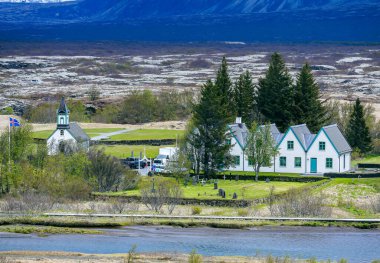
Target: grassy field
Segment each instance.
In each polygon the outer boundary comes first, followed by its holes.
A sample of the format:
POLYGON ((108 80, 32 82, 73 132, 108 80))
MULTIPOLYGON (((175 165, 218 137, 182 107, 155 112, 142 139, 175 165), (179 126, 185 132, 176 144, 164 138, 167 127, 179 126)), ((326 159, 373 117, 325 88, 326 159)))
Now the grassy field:
MULTIPOLYGON (((268 183, 261 181, 257 182, 249 181, 240 181, 218 180, 218 187, 226 191, 226 199, 232 199, 233 193, 235 193, 238 195, 238 199, 253 199, 262 198, 268 196, 271 187, 274 186, 275 188, 275 193, 281 193, 286 191, 292 188, 297 188, 302 187, 307 185, 307 183, 289 182, 272 182, 268 183)), ((218 196, 218 190, 214 190, 214 186, 213 183, 207 183, 203 186, 200 184, 194 186, 190 184, 187 186, 182 186, 184 198, 211 199, 218 199, 222 198, 218 196)), ((138 188, 134 190, 114 193, 110 195, 118 195, 139 196, 140 192, 138 188)), ((145 177, 141 180, 149 181, 152 179, 145 177)))
POLYGON ((353 167, 357 165, 359 163, 367 163, 380 164, 380 155, 371 155, 364 158, 358 159, 352 161, 352 165, 353 167))
MULTIPOLYGON (((84 129, 84 130, 91 138, 94 137, 98 136, 101 134, 105 133, 109 133, 121 130, 123 129, 117 128, 101 128, 99 129, 84 129)), ((44 131, 33 132, 33 138, 42 139, 47 139, 53 132, 53 130, 42 130, 44 131)))
POLYGON ((103 146, 96 146, 99 150, 99 148, 103 148, 105 151, 105 153, 114 156, 118 158, 126 158, 131 156, 131 152, 134 151, 134 156, 139 156, 140 152, 142 152, 144 156, 144 151, 145 149, 145 154, 147 158, 154 158, 158 155, 159 151, 159 148, 162 148, 163 146, 140 145, 109 145, 105 146, 101 145, 103 146))
POLYGON ((108 139, 112 141, 131 140, 151 140, 176 139, 178 135, 178 137, 182 136, 185 132, 182 130, 175 130, 155 129, 138 129, 140 130, 135 130, 127 133, 113 136, 108 139))

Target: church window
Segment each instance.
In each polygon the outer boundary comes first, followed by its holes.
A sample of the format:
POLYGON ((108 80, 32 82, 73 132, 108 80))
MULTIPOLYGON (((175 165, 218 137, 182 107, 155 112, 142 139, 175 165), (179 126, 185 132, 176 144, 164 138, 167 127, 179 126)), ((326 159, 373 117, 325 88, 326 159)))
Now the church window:
POLYGON ((60 135, 63 136, 64 134, 64 130, 60 130, 60 135))

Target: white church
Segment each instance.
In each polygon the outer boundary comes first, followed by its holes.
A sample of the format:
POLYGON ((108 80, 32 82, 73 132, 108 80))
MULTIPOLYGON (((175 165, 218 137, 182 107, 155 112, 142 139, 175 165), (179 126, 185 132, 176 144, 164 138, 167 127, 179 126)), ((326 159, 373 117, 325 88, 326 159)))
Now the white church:
MULTIPOLYGON (((337 173, 350 171, 351 167, 351 154, 352 150, 344 136, 336 124, 322 127, 317 134, 312 134, 305 124, 297 125, 289 127, 285 134, 280 132, 274 123, 270 128, 272 136, 280 153, 272 158, 272 165, 269 167, 263 167, 259 170, 263 172, 295 173, 304 174, 322 174, 332 172, 337 173)), ((233 157, 234 163, 228 170, 235 171, 254 171, 245 153, 246 144, 249 131, 245 124, 241 122, 241 118, 237 118, 236 123, 229 125, 231 137, 231 148, 230 153, 233 157)))
POLYGON ((77 123, 69 121, 70 112, 65 102, 64 97, 62 97, 59 107, 57 110, 57 128, 50 136, 47 140, 48 154, 51 155, 55 155, 60 153, 64 153, 73 152, 80 150, 88 151, 90 146, 90 138, 81 128, 77 123))

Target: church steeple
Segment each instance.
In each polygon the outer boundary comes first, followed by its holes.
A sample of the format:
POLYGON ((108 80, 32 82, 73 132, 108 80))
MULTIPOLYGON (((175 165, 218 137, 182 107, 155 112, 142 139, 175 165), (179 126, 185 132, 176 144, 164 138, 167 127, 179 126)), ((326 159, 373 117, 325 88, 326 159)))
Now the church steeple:
POLYGON ((70 112, 67 107, 65 101, 64 97, 62 97, 61 100, 59 107, 57 111, 57 129, 68 129, 69 127, 69 116, 70 112))

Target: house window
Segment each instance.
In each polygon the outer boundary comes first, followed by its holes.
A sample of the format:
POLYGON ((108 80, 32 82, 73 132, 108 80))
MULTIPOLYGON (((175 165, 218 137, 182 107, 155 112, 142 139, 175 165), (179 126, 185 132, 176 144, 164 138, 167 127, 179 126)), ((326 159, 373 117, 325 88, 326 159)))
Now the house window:
POLYGON ((231 139, 230 138, 228 139, 225 140, 226 145, 231 145, 231 139))
POLYGON ((287 149, 289 150, 293 150, 294 148, 294 141, 287 141, 287 149))
POLYGON ((333 168, 333 159, 331 158, 326 158, 326 168, 333 168))
POLYGON ((248 164, 249 166, 253 166, 254 165, 253 160, 250 156, 248 159, 248 164))
POLYGON ((286 157, 280 157, 280 167, 286 167, 286 157))
POLYGON ((294 162, 294 166, 297 167, 301 167, 301 157, 295 157, 294 162))
POLYGON ((233 156, 233 161, 235 166, 241 165, 240 164, 240 156, 233 156))
POLYGON ((64 130, 60 130, 60 135, 63 136, 64 134, 64 130))
POLYGON ((325 145, 326 147, 325 142, 321 141, 320 143, 319 141, 319 149, 320 151, 324 151, 325 149, 325 145))

